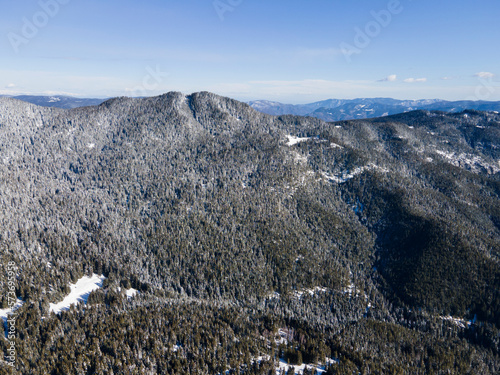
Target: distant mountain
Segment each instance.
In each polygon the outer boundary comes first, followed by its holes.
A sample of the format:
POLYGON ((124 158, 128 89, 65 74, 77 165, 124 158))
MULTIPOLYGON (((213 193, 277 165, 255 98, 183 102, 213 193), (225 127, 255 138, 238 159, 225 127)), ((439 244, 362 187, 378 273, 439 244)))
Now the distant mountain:
POLYGON ((248 104, 258 111, 268 114, 275 115, 295 115, 315 117, 329 122, 355 119, 360 119, 380 117, 417 110, 432 110, 450 112, 460 112, 467 109, 485 111, 500 111, 500 102, 474 101, 446 101, 438 99, 420 100, 399 100, 388 98, 361 98, 345 100, 333 99, 307 104, 299 105, 293 105, 270 101, 262 100, 249 102, 248 104))
POLYGON ((23 95, 18 96, 13 96, 12 98, 20 100, 40 106, 47 107, 52 107, 65 109, 69 109, 88 106, 92 106, 99 105, 107 99, 87 98, 80 98, 68 96, 45 96, 23 95))
POLYGON ((299 105, 284 104, 282 103, 264 100, 252 101, 248 103, 251 107, 259 111, 267 114, 276 115, 288 115, 286 114, 302 116, 307 115, 319 109, 324 108, 335 108, 340 106, 344 104, 347 100, 331 99, 329 100, 321 101, 309 104, 299 105))

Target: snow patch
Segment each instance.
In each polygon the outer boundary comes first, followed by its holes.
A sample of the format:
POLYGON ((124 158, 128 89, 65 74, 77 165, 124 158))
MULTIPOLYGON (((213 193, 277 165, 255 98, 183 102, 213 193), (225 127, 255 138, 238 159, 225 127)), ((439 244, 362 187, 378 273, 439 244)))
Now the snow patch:
POLYGON ((344 183, 358 175, 364 173, 365 171, 377 169, 385 173, 390 172, 386 169, 372 164, 371 165, 360 167, 355 168, 352 172, 348 171, 344 171, 341 175, 334 176, 330 175, 325 172, 321 172, 321 173, 325 179, 338 183, 344 183))
POLYGON ((102 275, 100 276, 93 273, 92 277, 85 276, 80 279, 74 284, 70 284, 70 292, 61 302, 54 304, 50 302, 49 308, 51 312, 58 314, 62 311, 67 311, 72 304, 77 304, 81 302, 86 303, 90 293, 102 287, 103 282, 106 278, 102 275))
POLYGON ((435 150, 435 153, 448 160, 447 161, 451 164, 457 167, 467 168, 476 173, 480 172, 483 168, 487 170, 488 173, 492 173, 494 174, 500 172, 500 168, 493 164, 490 164, 481 159, 481 157, 475 155, 462 153, 458 154, 439 150, 435 150))
POLYGON ((461 328, 465 328, 468 326, 472 324, 472 322, 465 321, 464 319, 454 317, 450 316, 441 316, 440 317, 442 320, 446 320, 452 323, 461 328))
POLYGON ((278 331, 278 335, 279 336, 275 337, 275 342, 277 345, 284 344, 284 345, 288 345, 288 340, 291 336, 292 337, 289 330, 287 329, 279 328, 278 331))
POLYGON ((318 286, 312 289, 304 289, 296 291, 293 292, 295 298, 301 299, 303 295, 307 293, 311 296, 312 296, 319 293, 326 293, 328 289, 321 287, 318 286))
POLYGON ((95 148, 95 144, 93 143, 89 143, 88 145, 87 143, 87 148, 91 149, 95 148))
POLYGON ((310 137, 298 137, 290 135, 287 135, 288 140, 287 145, 288 146, 292 146, 299 143, 304 142, 310 139, 310 137))
POLYGON ((304 156, 297 152, 293 152, 294 160, 294 162, 302 164, 307 163, 308 159, 308 157, 306 156, 304 156))
POLYGON ((318 365, 307 364, 303 364, 299 366, 297 365, 289 365, 284 359, 280 359, 278 366, 276 369, 276 374, 279 375, 285 375, 290 367, 294 368, 295 374, 300 375, 304 374, 304 370, 306 370, 306 369, 312 373, 313 373, 315 368, 318 375, 323 373, 327 371, 326 370, 325 366, 317 364, 318 365))
POLYGON ((352 296, 352 295, 355 290, 355 296, 357 296, 359 295, 359 291, 357 290, 355 285, 351 282, 345 289, 344 287, 343 293, 345 294, 349 294, 347 295, 352 296))
MULTIPOLYGON (((324 364, 312 364, 292 365, 288 364, 282 357, 276 365, 275 370, 275 375, 285 375, 291 366, 294 370, 296 375, 303 375, 306 368, 310 373, 314 373, 314 369, 318 375, 322 374, 326 372, 326 368, 324 364)), ((263 361, 268 361, 272 358, 268 355, 262 355, 264 356, 259 356, 252 359, 252 363, 260 363, 263 361)), ((327 358, 325 358, 325 365, 337 364, 338 360, 327 358)))
POLYGON ((138 294, 139 293, 136 289, 132 288, 125 290, 125 293, 128 299, 132 298, 138 294))

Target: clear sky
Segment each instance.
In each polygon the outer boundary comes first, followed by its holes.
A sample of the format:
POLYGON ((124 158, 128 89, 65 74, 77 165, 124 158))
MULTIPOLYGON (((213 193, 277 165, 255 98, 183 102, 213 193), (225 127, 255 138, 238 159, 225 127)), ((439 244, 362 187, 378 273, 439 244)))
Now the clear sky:
POLYGON ((500 0, 288 0, 284 1, 262 0, 50 0, 24 1, 0 0, 0 94, 66 94, 87 97, 135 96, 154 95, 174 90, 183 92, 210 91, 241 100, 267 99, 290 103, 303 103, 331 98, 390 97, 402 99, 438 98, 452 100, 471 99, 500 100, 500 0))

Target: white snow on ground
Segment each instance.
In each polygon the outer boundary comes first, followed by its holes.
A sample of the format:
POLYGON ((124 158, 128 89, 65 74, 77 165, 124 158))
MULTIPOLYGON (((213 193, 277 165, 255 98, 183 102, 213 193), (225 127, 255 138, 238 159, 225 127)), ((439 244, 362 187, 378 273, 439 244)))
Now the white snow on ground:
POLYGON ((317 373, 317 374, 321 374, 327 371, 323 365, 319 365, 303 364, 300 366, 287 364, 283 359, 280 359, 279 363, 279 367, 276 368, 276 374, 279 375, 285 375, 287 372, 289 367, 293 367, 295 372, 295 374, 299 375, 304 373, 304 370, 307 366, 307 369, 311 370, 312 369, 316 369, 317 373))
POLYGON ((366 171, 377 169, 387 174, 388 170, 384 168, 382 168, 373 164, 369 164, 371 165, 356 168, 351 172, 345 172, 345 171, 340 175, 334 176, 330 175, 325 172, 321 172, 321 173, 325 179, 338 183, 344 183, 349 180, 353 178, 357 175, 361 174, 366 171))
POLYGON ((461 328, 465 328, 470 325, 471 325, 471 322, 463 319, 450 316, 440 316, 441 319, 449 321, 461 328))
MULTIPOLYGON (((287 372, 289 367, 293 367, 296 375, 302 375, 307 367, 308 370, 316 369, 317 374, 322 374, 327 371, 325 365, 321 364, 315 364, 317 365, 309 364, 303 364, 299 366, 297 365, 290 365, 283 359, 281 359, 275 368, 276 371, 276 375, 285 375, 287 372)), ((257 362, 259 363, 263 361, 268 361, 271 357, 266 355, 267 356, 260 356, 253 359, 251 363, 257 362)), ((326 358, 325 362, 328 366, 328 364, 334 364, 339 363, 335 359, 326 358)))
MULTIPOLYGON (((307 289, 295 290, 293 293, 293 297, 300 299, 306 294, 310 294, 308 295, 313 296, 316 294, 321 293, 325 293, 329 290, 328 289, 321 287, 317 286, 317 287, 311 289, 307 289)), ((281 297, 280 293, 276 292, 275 292, 268 294, 267 299, 271 300, 273 299, 277 299, 281 298, 281 297)))
POLYGON ((349 294, 349 296, 352 296, 354 291, 356 291, 355 296, 359 296, 359 290, 357 290, 356 286, 352 283, 351 283, 343 290, 344 294, 349 294))
POLYGON ((275 343, 278 345, 282 344, 287 345, 288 343, 288 338, 290 337, 289 330, 287 329, 279 328, 278 331, 278 337, 275 337, 275 343))
POLYGON ((128 289, 125 292, 126 295, 129 299, 134 297, 137 293, 139 293, 136 289, 132 288, 128 289))
POLYGON ((95 148, 95 144, 93 143, 89 143, 88 145, 87 143, 87 148, 91 149, 95 148))
POLYGON ((288 139, 287 145, 290 146, 292 146, 299 143, 304 142, 310 139, 310 137, 298 137, 290 135, 287 135, 288 139))
MULTIPOLYGON (((354 291, 356 292, 355 295, 356 297, 359 296, 359 290, 357 289, 355 284, 353 283, 352 278, 353 276, 351 271, 349 271, 349 277, 350 281, 346 288, 344 288, 343 293, 345 294, 349 294, 349 296, 352 296, 354 291)), ((365 294, 365 299, 367 299, 367 297, 365 294)))
POLYGON ((298 291, 294 291, 294 296, 299 299, 306 293, 307 293, 312 296, 315 294, 319 293, 323 293, 327 292, 327 289, 326 288, 318 287, 318 286, 312 289, 303 289, 298 291))
POLYGON ((335 143, 330 143, 330 147, 333 148, 338 148, 343 149, 344 147, 335 143))
POLYGON ((490 164, 481 159, 481 157, 475 155, 462 153, 458 154, 448 152, 439 150, 435 150, 435 153, 441 156, 447 160, 451 164, 457 167, 465 168, 466 167, 470 168, 470 170, 477 173, 483 168, 489 172, 494 174, 500 172, 500 168, 493 164, 490 164))
POLYGON ((293 152, 294 160, 297 163, 303 164, 307 163, 308 159, 308 157, 306 156, 304 156, 297 152, 293 152))
POLYGON ((70 293, 65 297, 63 301, 55 304, 50 303, 49 307, 51 312, 58 314, 64 310, 68 310, 72 304, 77 304, 81 302, 86 303, 89 295, 92 291, 96 290, 102 287, 103 282, 106 278, 102 275, 101 276, 94 274, 92 277, 85 276, 80 279, 74 284, 70 284, 70 293))
POLYGON ((15 305, 10 308, 2 309, 0 309, 0 317, 2 320, 5 332, 5 338, 7 338, 7 320, 9 315, 10 315, 22 306, 25 303, 20 299, 18 298, 15 305))

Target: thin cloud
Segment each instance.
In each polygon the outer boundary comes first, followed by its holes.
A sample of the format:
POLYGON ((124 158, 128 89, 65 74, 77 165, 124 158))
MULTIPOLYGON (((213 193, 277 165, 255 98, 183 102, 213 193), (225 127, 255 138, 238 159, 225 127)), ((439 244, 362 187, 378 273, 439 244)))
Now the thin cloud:
POLYGON ((393 74, 394 75, 389 75, 388 77, 378 80, 378 82, 393 82, 397 80, 397 75, 393 74))
POLYGON ((417 83, 426 82, 427 80, 427 78, 408 78, 403 81, 406 83, 417 83))
POLYGON ((13 83, 10 83, 4 87, 10 89, 12 88, 14 88, 17 86, 13 83))
POLYGON ((492 78, 496 75, 495 74, 490 72, 478 72, 480 73, 476 73, 474 76, 485 79, 492 78))

